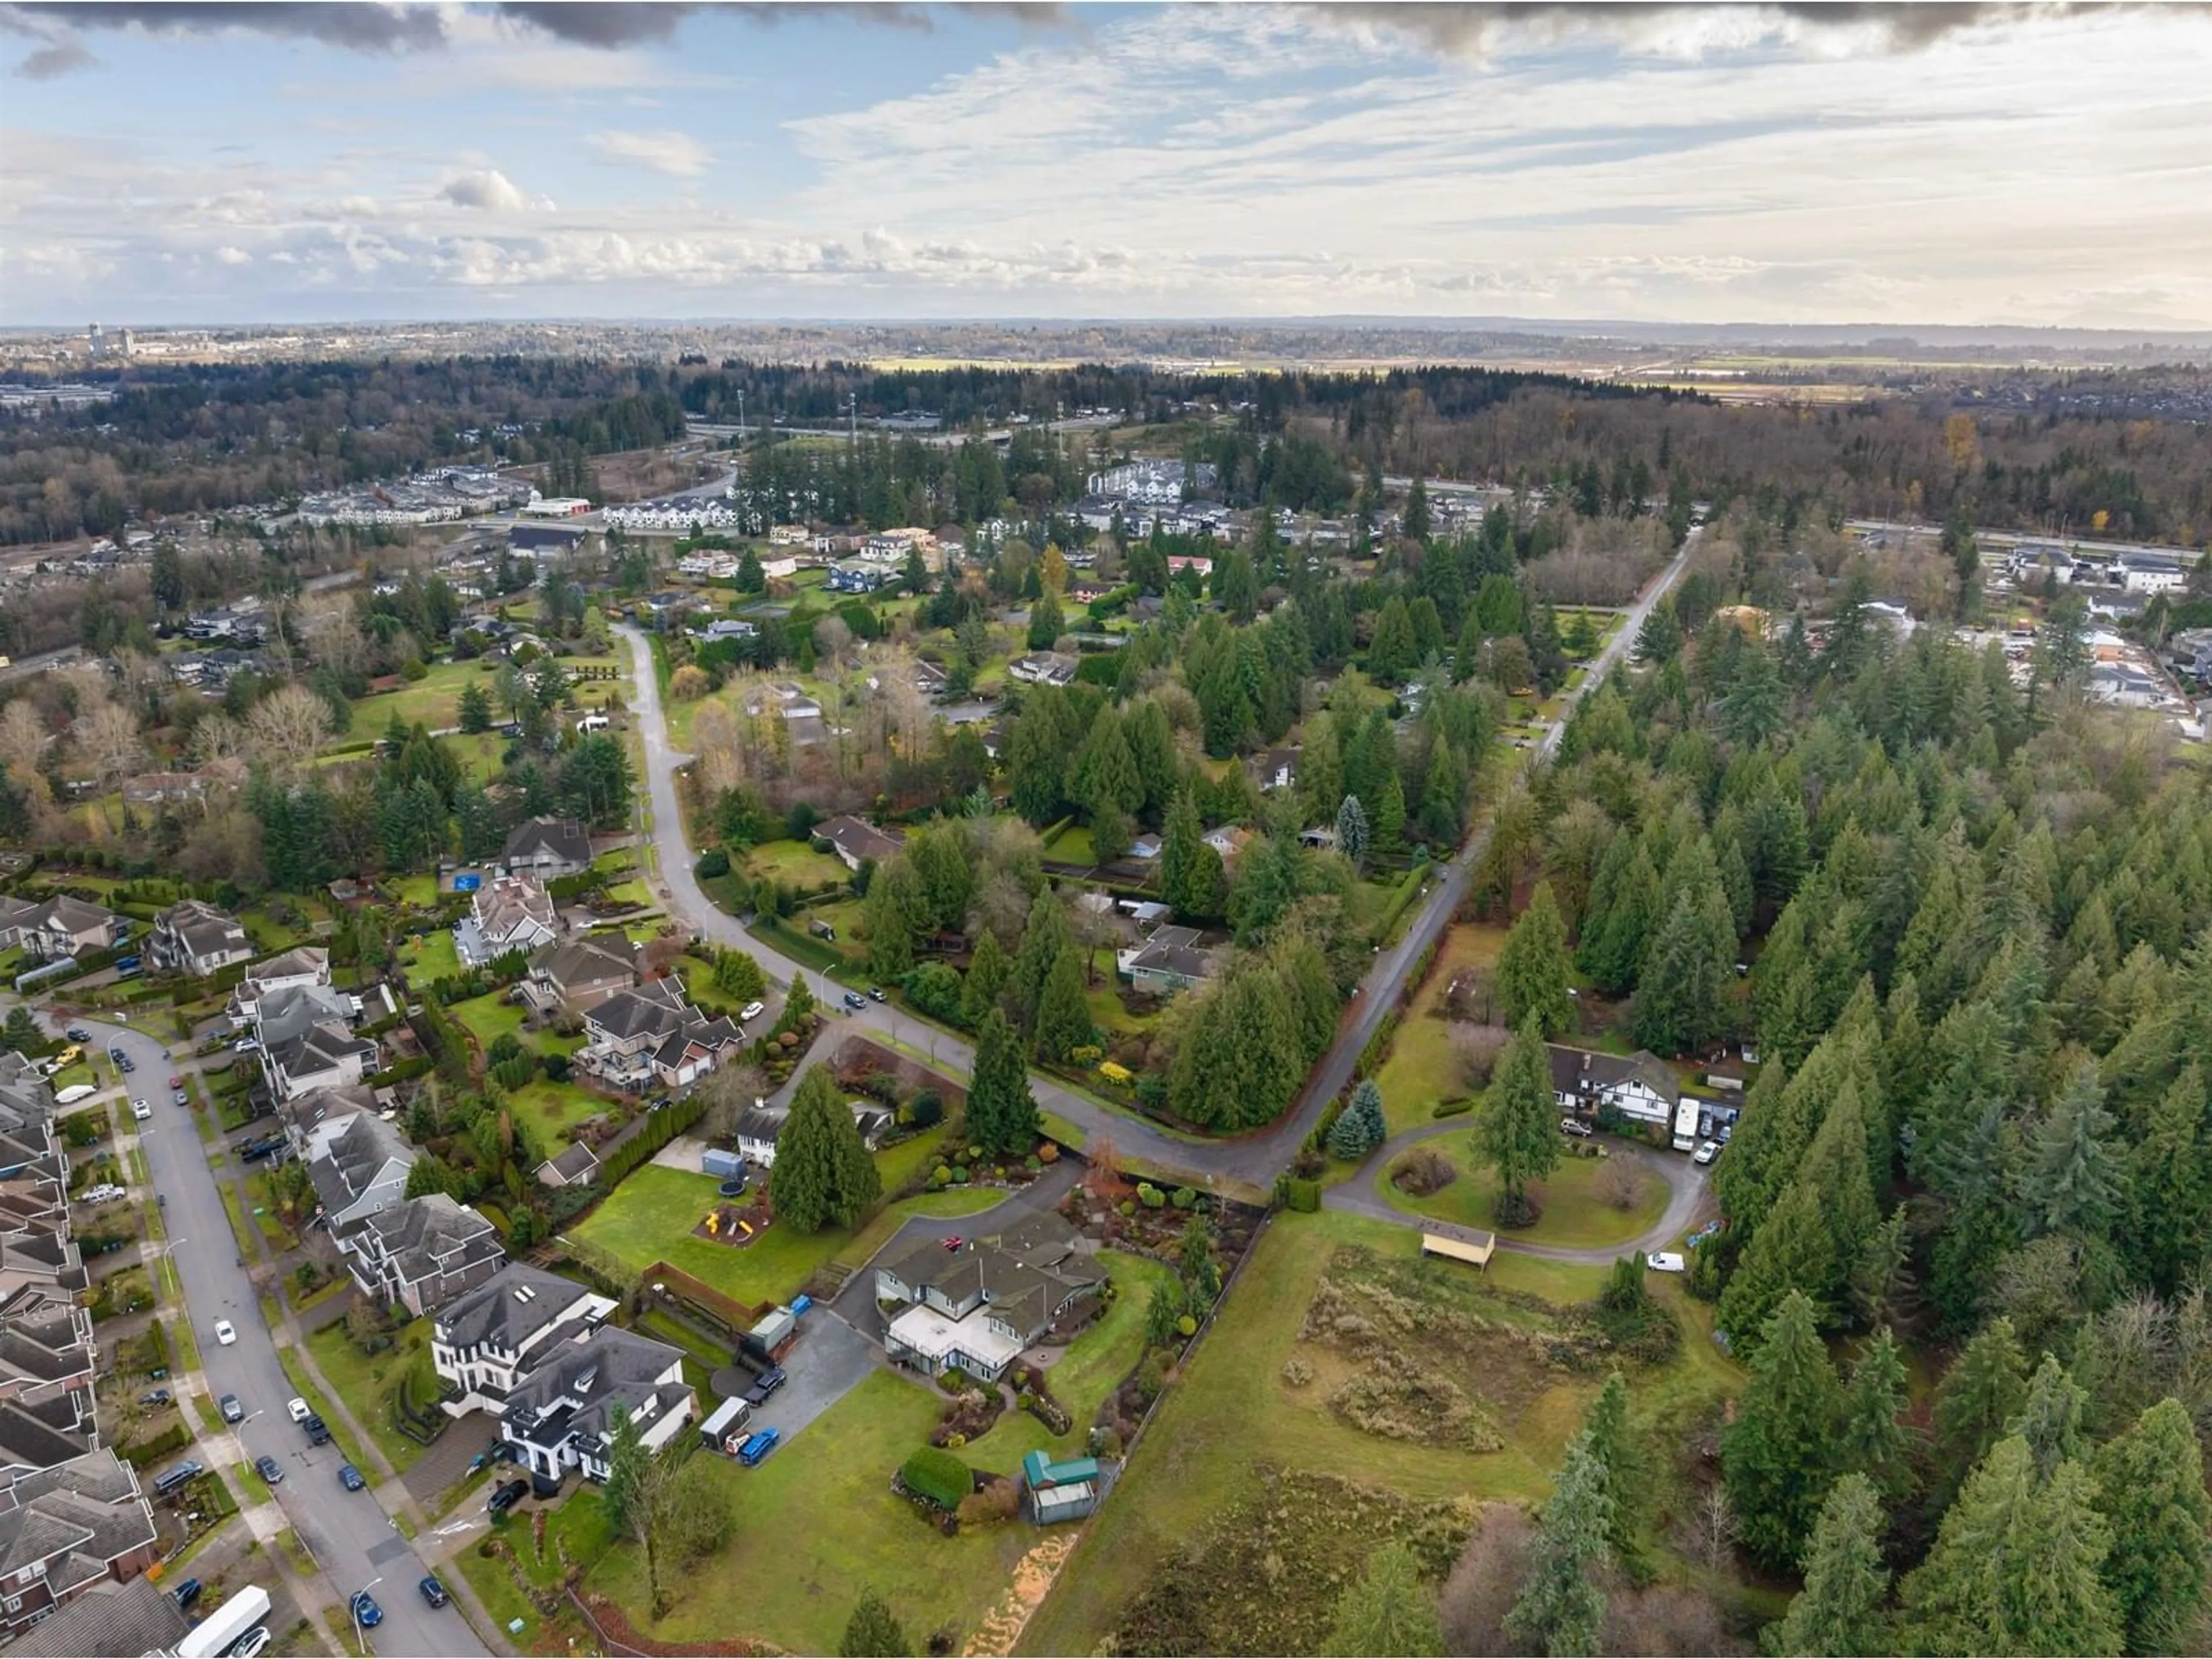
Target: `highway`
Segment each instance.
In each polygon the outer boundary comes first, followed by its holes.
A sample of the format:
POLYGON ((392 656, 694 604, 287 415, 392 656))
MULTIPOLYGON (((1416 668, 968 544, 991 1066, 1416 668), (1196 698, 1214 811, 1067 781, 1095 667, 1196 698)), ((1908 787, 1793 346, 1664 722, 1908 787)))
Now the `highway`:
MULTIPOLYGON (((131 1028, 80 1017, 71 1022, 90 1030, 97 1050, 118 1044, 136 1064, 125 1092, 154 1103, 155 1116, 138 1128, 154 1190, 160 1195, 176 1275, 163 1283, 182 1287, 210 1397, 235 1393, 249 1414, 243 1425, 221 1434, 202 1434, 199 1456, 237 1490, 236 1464, 265 1455, 277 1458, 287 1477, 272 1492, 276 1503, 319 1565, 337 1602, 380 1577, 373 1593, 386 1617, 371 1635, 372 1650, 387 1656, 481 1656, 489 1651, 454 1605, 433 1612, 416 1588, 428 1569, 368 1491, 349 1494, 337 1475, 343 1456, 335 1443, 315 1449, 286 1413, 286 1402, 298 1392, 285 1374, 228 1221, 214 1174, 187 1109, 173 1106, 167 1079, 185 1068, 157 1039, 131 1028), (229 1346, 217 1343, 213 1328, 218 1318, 232 1322, 239 1339, 229 1346)), ((185 1422, 198 1429, 198 1415, 186 1405, 185 1422)), ((179 1401, 188 1389, 178 1378, 179 1401)))
MULTIPOLYGON (((1068 1120, 1093 1141, 1109 1137, 1121 1156, 1168 1175, 1231 1180, 1267 1189, 1334 1097, 1348 1085, 1358 1056, 1392 1007, 1419 958, 1442 934, 1463 898, 1488 840, 1487 830, 1478 832, 1455 858, 1437 866, 1438 876, 1399 942, 1382 951, 1352 998, 1352 1012, 1286 1115, 1268 1129, 1232 1139, 1198 1139, 1173 1133, 1138 1116, 1113 1109, 1035 1073, 1031 1085, 1041 1109, 1068 1120)), ((875 1030, 922 1047, 963 1074, 973 1070, 973 1053, 965 1042, 884 1004, 848 1012, 841 1007, 842 988, 763 945, 709 900, 693 875, 696 854, 684 835, 676 775, 692 757, 671 750, 648 641, 641 631, 624 624, 615 630, 627 641, 634 667, 633 710, 643 742, 652 836, 660 866, 659 883, 669 912, 708 939, 747 951, 782 986, 805 972, 832 1021, 812 1057, 825 1059, 842 1036, 840 1024, 875 1030)), ((1625 658, 1651 610, 1683 575, 1703 534, 1693 529, 1683 547, 1644 592, 1530 754, 1533 761, 1550 758, 1578 701, 1625 658)))

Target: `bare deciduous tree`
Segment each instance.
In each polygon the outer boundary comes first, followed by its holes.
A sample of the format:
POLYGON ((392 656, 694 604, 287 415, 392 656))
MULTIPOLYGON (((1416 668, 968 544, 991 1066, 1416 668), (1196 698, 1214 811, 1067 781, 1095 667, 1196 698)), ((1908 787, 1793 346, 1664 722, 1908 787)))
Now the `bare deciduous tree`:
POLYGON ((329 730, 330 713, 327 705, 314 693, 298 684, 287 684, 260 701, 251 712, 247 724, 253 745, 265 758, 286 769, 295 769, 313 756, 329 730))
POLYGON ((20 783, 29 783, 35 776, 51 741, 51 734, 33 704, 25 698, 10 702, 0 714, 0 764, 20 783))

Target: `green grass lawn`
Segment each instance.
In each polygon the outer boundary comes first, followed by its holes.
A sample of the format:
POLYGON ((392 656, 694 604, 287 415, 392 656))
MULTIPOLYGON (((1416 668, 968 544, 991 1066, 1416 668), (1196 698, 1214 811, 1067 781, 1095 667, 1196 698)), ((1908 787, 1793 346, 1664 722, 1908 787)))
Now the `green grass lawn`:
MULTIPOLYGON (((1165 1398, 1111 1499, 1098 1514, 1021 1638, 1020 1652, 1093 1653, 1108 1639, 1127 1601, 1144 1588, 1156 1563, 1200 1534, 1210 1514, 1255 1490, 1257 1464, 1332 1474, 1425 1501, 1465 1495, 1523 1501, 1540 1498, 1601 1379, 1555 1376, 1506 1429, 1504 1449, 1483 1454, 1370 1436, 1340 1422, 1327 1407, 1323 1386, 1293 1389, 1281 1376, 1317 1285, 1338 1244, 1362 1243, 1384 1255, 1409 1256, 1419 1248, 1411 1232, 1340 1213, 1279 1215, 1261 1240, 1218 1323, 1165 1398)), ((1601 1286, 1601 1273, 1500 1255, 1488 1271, 1488 1286, 1561 1299, 1588 1299, 1601 1286)))
POLYGON ((418 993, 442 979, 459 976, 461 969, 452 933, 442 929, 411 940, 401 949, 400 957, 410 988, 418 993))
MULTIPOLYGON (((782 1300, 797 1292, 816 1270, 836 1258, 854 1240, 856 1230, 829 1228, 810 1236, 775 1224, 757 1242, 734 1249, 691 1233, 716 1200, 717 1182, 711 1176, 649 1164, 635 1171, 575 1231, 581 1241, 611 1253, 635 1271, 664 1259, 741 1302, 760 1304, 782 1300)), ((935 1148, 931 1137, 917 1137, 878 1156, 884 1188, 890 1191, 927 1164, 935 1148)))
POLYGON ((392 1346, 374 1355, 364 1353, 347 1335, 343 1320, 310 1335, 306 1343, 320 1372, 397 1473, 407 1468, 426 1449, 393 1426, 392 1407, 402 1375, 411 1373, 410 1396, 419 1406, 434 1397, 436 1383, 428 1350, 430 1320, 416 1319, 394 1335, 392 1346))
MULTIPOLYGON (((421 908, 430 908, 438 902, 438 878, 433 874, 421 873, 399 877, 388 884, 402 903, 421 908)), ((450 933, 447 942, 450 949, 450 933)))
POLYGON ((1046 855, 1054 861, 1087 866, 1096 864, 1096 854, 1089 825, 1072 823, 1061 830, 1046 846, 1046 855))
POLYGON ((890 1474, 928 1437, 941 1397, 915 1382, 878 1370, 793 1442, 750 1471, 723 1457, 704 1460, 730 1498, 738 1524, 729 1545, 686 1575, 663 1575, 675 1601, 665 1619, 653 1620, 641 1553, 626 1542, 605 1553, 586 1583, 619 1602, 640 1632, 663 1643, 757 1639, 797 1653, 834 1653, 861 1587, 873 1584, 917 1641, 941 1626, 953 1632, 955 1652, 1005 1589, 1016 1561, 1040 1536, 1021 1522, 945 1537, 889 1489, 890 1474))
POLYGON ((1073 1424, 1066 1437, 1056 1437, 1032 1413, 1018 1410, 1006 1414, 962 1454, 973 1466, 1018 1476, 1021 1458, 1030 1449, 1041 1449, 1055 1457, 1083 1455, 1091 1426, 1106 1397, 1143 1358, 1145 1315, 1152 1289, 1173 1277, 1167 1266, 1148 1257, 1109 1250, 1098 1258, 1117 1288, 1116 1299, 1100 1319, 1082 1333, 1047 1373, 1051 1392, 1071 1413, 1073 1424))
MULTIPOLYGON (((422 680, 404 684, 396 691, 372 695, 353 702, 354 715, 348 739, 380 738, 395 714, 407 726, 420 723, 432 730, 459 726, 458 704, 463 686, 471 684, 482 684, 488 696, 493 692, 494 672, 481 661, 436 663, 422 680)), ((505 713, 495 707, 495 715, 505 713)))
POLYGON ((508 1097, 510 1105, 535 1127, 540 1144, 550 1157, 569 1144, 576 1127, 586 1120, 610 1109, 608 1102, 573 1084, 556 1084, 541 1076, 508 1097))
POLYGON ((331 1408, 324 1390, 308 1376, 301 1357, 291 1343, 280 1341, 277 1346, 278 1359, 291 1382, 316 1413, 323 1418, 343 1460, 350 1462, 373 1480, 374 1464, 362 1456, 359 1445, 352 1439, 351 1431, 331 1408))
MULTIPOLYGON (((1531 1186, 1531 1194, 1543 1212, 1536 1226, 1510 1233, 1513 1239, 1584 1249, 1626 1243, 1650 1230, 1665 1211, 1667 1186, 1657 1176, 1626 1158, 1601 1159, 1565 1157, 1550 1176, 1531 1186), (1638 1200, 1630 1208, 1622 1211, 1603 1196, 1603 1176, 1615 1164, 1637 1171, 1640 1183, 1638 1200)), ((1459 1180, 1425 1198, 1408 1197, 1384 1180, 1378 1188, 1395 1208, 1484 1231, 1493 1228, 1498 1184, 1493 1170, 1474 1168, 1468 1135, 1455 1133, 1424 1144, 1443 1152, 1461 1172, 1459 1180)))
POLYGON ((1432 1121, 1432 1109, 1438 1102, 1468 1093, 1461 1078, 1461 1060, 1449 1042, 1448 1022, 1428 1016, 1438 1005, 1455 974, 1466 967, 1494 965, 1507 931, 1495 927, 1455 924, 1448 930, 1430 975, 1403 1015, 1389 1055, 1373 1076, 1382 1095, 1388 1133, 1394 1135, 1432 1121))
POLYGON ((506 991, 497 991, 451 1005, 449 1012, 474 1035, 482 1048, 488 1053, 492 1043, 501 1035, 512 1035, 529 1047, 529 1042, 522 1029, 526 1011, 523 1005, 506 1001, 506 991))
POLYGON ((743 862, 756 883, 765 878, 806 890, 848 880, 851 872, 833 854, 816 852, 809 843, 788 839, 762 843, 744 854, 743 862))

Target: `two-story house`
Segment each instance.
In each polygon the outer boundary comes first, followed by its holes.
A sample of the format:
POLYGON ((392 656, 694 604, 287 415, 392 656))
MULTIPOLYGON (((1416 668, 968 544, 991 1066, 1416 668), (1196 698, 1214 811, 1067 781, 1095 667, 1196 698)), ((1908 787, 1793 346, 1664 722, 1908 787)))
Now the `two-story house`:
POLYGON ((710 1018, 684 1000, 678 981, 663 979, 614 993, 585 1012, 586 1047, 574 1057, 579 1066, 619 1088, 633 1091, 655 1086, 674 1088, 686 1085, 743 1050, 745 1040, 742 1029, 726 1016, 710 1018))
POLYGON ((282 1103, 309 1090, 358 1084, 377 1069, 379 1050, 374 1040, 359 1036, 340 1020, 319 1021, 298 1035, 263 1047, 261 1056, 264 1072, 274 1097, 282 1103))
POLYGON ((1556 1102, 1562 1110, 1583 1119, 1593 1118, 1601 1108, 1609 1107, 1623 1116, 1640 1121, 1666 1124, 1672 1121, 1682 1093, 1672 1069, 1646 1050, 1626 1058, 1552 1043, 1547 1045, 1556 1102))
POLYGON ((1106 1279, 1093 1258, 1076 1254, 1074 1231, 1055 1213, 1038 1212, 993 1237, 972 1241, 951 1252, 939 1240, 923 1240, 876 1273, 876 1299, 902 1307, 887 1325, 884 1344, 890 1358, 935 1376, 952 1368, 988 1381, 999 1378, 1024 1349, 1054 1334, 1069 1334, 1089 1318, 1106 1279))
POLYGON ((625 1414, 638 1429, 646 1449, 655 1453, 672 1441, 696 1413, 696 1395, 683 1378, 684 1351, 612 1325, 594 1325, 572 1340, 552 1343, 514 1389, 501 1419, 501 1437, 518 1449, 520 1462, 541 1481, 557 1484, 571 1468, 598 1482, 607 1479, 617 1419, 625 1414))
POLYGON ((433 1311, 432 1352, 434 1368, 446 1387, 440 1407, 456 1419, 480 1410, 502 1413, 515 1386, 534 1367, 546 1345, 570 1338, 612 1314, 618 1304, 586 1286, 525 1263, 509 1261, 479 1285, 433 1311))
POLYGON ((525 873, 496 877, 481 885, 472 897, 471 913, 453 929, 457 952, 465 966, 478 966, 510 951, 532 952, 554 942, 559 932, 554 902, 536 877, 525 873))
POLYGON ((417 1317, 489 1280, 507 1261, 496 1228, 473 1208, 463 1206, 440 1192, 400 1201, 366 1218, 348 1240, 350 1272, 363 1291, 382 1305, 400 1307, 417 1317))
POLYGON ((204 977, 252 957, 253 945, 242 923, 234 916, 198 900, 184 900, 157 915, 148 950, 155 968, 204 977))
POLYGON ((325 1222, 341 1249, 351 1249, 350 1234, 371 1216, 401 1202, 416 1153, 398 1130, 373 1112, 354 1112, 325 1120, 308 1133, 307 1168, 325 1222))
POLYGON ((580 820, 538 816, 517 825, 506 840, 500 862, 507 874, 530 874, 543 883, 577 874, 589 867, 592 857, 588 830, 580 820))
POLYGON ((532 957, 521 988, 526 1000, 544 1013, 564 1010, 581 1014, 636 982, 630 951, 618 933, 603 937, 585 934, 545 947, 532 957))
POLYGON ((29 958, 51 960, 109 949, 128 937, 129 921, 97 905, 66 894, 59 894, 39 901, 0 899, 0 947, 20 946, 29 958))
POLYGON ((227 1012, 234 1028, 242 1030, 252 1025, 258 1018, 261 999, 277 992, 313 986, 328 987, 331 984, 328 951, 320 947, 302 946, 289 950, 255 965, 234 992, 227 1012))
POLYGON ((106 1448, 19 1479, 6 1495, 0 1513, 0 1626, 12 1632, 27 1627, 99 1584, 128 1579, 145 1571, 157 1559, 157 1529, 134 1470, 106 1448))
POLYGON ((21 1412, 81 1449, 96 1443, 94 1379, 98 1354, 89 1313, 71 1297, 44 1286, 24 1285, 0 1302, 0 1412, 21 1412))

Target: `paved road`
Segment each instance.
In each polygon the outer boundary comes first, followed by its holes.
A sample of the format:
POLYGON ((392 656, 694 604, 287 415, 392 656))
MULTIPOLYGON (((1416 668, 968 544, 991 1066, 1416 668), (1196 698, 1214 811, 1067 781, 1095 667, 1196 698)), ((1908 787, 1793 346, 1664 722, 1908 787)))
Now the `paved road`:
MULTIPOLYGON (((1486 830, 1476 835, 1457 857, 1439 864, 1414 918, 1397 944, 1378 952, 1374 966, 1354 994, 1352 1011, 1285 1118, 1267 1130, 1234 1139, 1190 1141, 1074 1093, 1039 1075, 1031 1083, 1041 1108, 1071 1121, 1092 1139, 1109 1136, 1121 1155, 1169 1173, 1227 1179, 1268 1188, 1334 1097, 1348 1086, 1358 1055, 1390 1010, 1418 959, 1443 933, 1464 897, 1489 840, 1486 830)), ((762 944, 708 900, 692 872, 696 855, 685 837, 675 774, 693 757, 671 750, 648 641, 642 632, 627 625, 617 629, 630 649, 635 672, 633 709, 644 745, 652 824, 665 908, 707 939, 747 950, 771 978, 785 985, 805 972, 833 1016, 840 1011, 842 988, 762 944)), ((1577 702, 1623 659, 1654 606, 1684 574, 1703 534, 1694 529, 1680 550, 1638 599, 1531 753, 1538 760, 1550 757, 1577 702)), ((851 1024, 922 1046, 963 1073, 973 1070, 973 1051, 959 1039, 899 1013, 894 1006, 872 1004, 846 1017, 851 1024)))
MULTIPOLYGON (((1603 1139, 1612 1157, 1636 1160, 1668 1184, 1670 1200, 1660 1219, 1636 1237, 1607 1248, 1577 1248, 1539 1243, 1498 1236, 1499 1246, 1523 1254, 1574 1265, 1607 1267, 1620 1256, 1662 1249, 1686 1233, 1696 1221, 1707 1195, 1709 1169, 1692 1164, 1686 1158, 1608 1136, 1603 1139)), ((1407 1147, 1452 1133, 1471 1133, 1471 1120, 1462 1117, 1421 1126, 1392 1138, 1374 1152, 1349 1181, 1326 1191, 1324 1206, 1407 1226, 1421 1226, 1421 1218, 1394 1206, 1381 1188, 1390 1167, 1407 1147)))
MULTIPOLYGON (((100 1050, 118 1043, 137 1065, 125 1091, 155 1103, 155 1117, 138 1127, 155 1191, 164 1200, 163 1214, 210 1395, 236 1394, 251 1415, 231 1434, 205 1437, 202 1462, 216 1464, 234 1438, 243 1445, 242 1462, 267 1454, 279 1459, 287 1476, 273 1495, 342 1599, 380 1577, 374 1594, 387 1616, 373 1635, 374 1650, 387 1656, 480 1656, 488 1652, 467 1622, 453 1608, 433 1613, 421 1599, 416 1583, 429 1570, 368 1492, 347 1494, 337 1480, 341 1455, 335 1445, 313 1449, 285 1410, 296 1391, 284 1372, 222 1206, 216 1178, 187 1109, 171 1106, 167 1079, 182 1067, 157 1039, 128 1027, 80 1018, 100 1050), (238 1333, 234 1345, 218 1345, 212 1328, 218 1319, 229 1319, 238 1333)), ((223 1468, 224 1478, 236 1486, 234 1469, 223 1468)), ((185 1421, 197 1427, 197 1416, 187 1406, 185 1421)))

